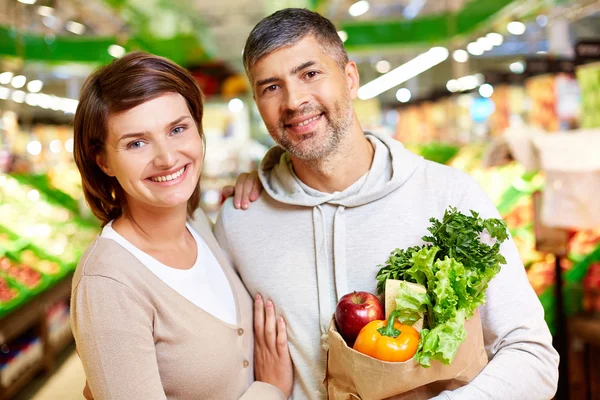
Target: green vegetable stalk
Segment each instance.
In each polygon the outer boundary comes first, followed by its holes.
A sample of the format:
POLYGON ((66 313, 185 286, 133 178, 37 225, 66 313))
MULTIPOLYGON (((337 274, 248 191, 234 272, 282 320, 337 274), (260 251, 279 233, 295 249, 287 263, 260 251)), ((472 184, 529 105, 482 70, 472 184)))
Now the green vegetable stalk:
POLYGON ((412 325, 425 314, 425 324, 415 358, 423 367, 429 367, 431 360, 438 360, 447 365, 452 361, 460 344, 466 339, 465 321, 472 317, 478 306, 485 304, 485 292, 490 281, 500 270, 502 264, 506 264, 506 260, 500 253, 500 245, 509 237, 505 222, 500 219, 481 219, 478 213, 471 211, 471 215, 464 215, 451 206, 445 213, 442 221, 432 218, 428 230, 432 235, 423 237, 426 244, 409 248, 405 250, 397 249, 392 252, 386 264, 382 266, 377 275, 379 293, 383 292, 386 279, 402 280, 423 285, 427 290, 426 294, 416 292, 406 285, 400 285, 396 299, 399 320, 403 323, 412 325), (485 232, 490 236, 492 243, 480 240, 485 232))

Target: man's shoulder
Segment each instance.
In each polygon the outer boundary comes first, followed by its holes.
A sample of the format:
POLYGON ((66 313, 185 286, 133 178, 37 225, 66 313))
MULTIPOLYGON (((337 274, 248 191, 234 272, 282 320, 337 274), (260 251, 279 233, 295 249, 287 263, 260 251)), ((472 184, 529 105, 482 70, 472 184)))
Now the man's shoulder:
POLYGON ((240 221, 251 220, 259 218, 263 218, 266 214, 271 215, 277 212, 287 210, 293 206, 281 203, 274 199, 267 193, 264 190, 256 201, 250 203, 248 209, 244 210, 235 208, 233 204, 233 199, 232 197, 225 200, 220 209, 220 217, 228 221, 240 221))
MULTIPOLYGON (((425 160, 420 174, 416 175, 428 185, 424 185, 421 187, 432 187, 438 194, 446 190, 449 190, 455 193, 461 191, 461 189, 470 189, 478 186, 477 181, 469 174, 457 168, 431 161, 425 160)), ((420 182, 416 183, 421 186, 420 182)))

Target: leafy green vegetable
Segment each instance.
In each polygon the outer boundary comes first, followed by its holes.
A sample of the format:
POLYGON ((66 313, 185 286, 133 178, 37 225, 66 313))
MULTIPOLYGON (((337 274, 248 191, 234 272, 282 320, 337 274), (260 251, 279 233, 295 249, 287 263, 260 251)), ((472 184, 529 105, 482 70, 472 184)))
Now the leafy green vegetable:
POLYGON ((464 326, 465 318, 464 312, 459 312, 454 318, 441 324, 430 330, 424 329, 421 332, 421 340, 415 358, 423 367, 430 367, 430 360, 438 360, 447 365, 451 363, 460 345, 466 338, 466 330, 464 326))
POLYGON ((377 290, 379 294, 383 293, 385 289, 385 283, 387 279, 402 280, 417 283, 405 275, 406 270, 412 266, 411 260, 413 252, 418 251, 423 246, 414 246, 405 250, 397 249, 392 252, 384 267, 380 265, 381 269, 378 273, 377 278, 378 282, 377 286, 377 290))
POLYGON ((485 303, 485 292, 491 279, 500 271, 501 265, 506 264, 506 260, 500 253, 500 245, 509 237, 505 222, 500 219, 482 219, 477 212, 471 211, 471 215, 462 214, 455 208, 451 207, 445 212, 442 222, 434 218, 430 219, 431 225, 428 229, 431 235, 423 237, 424 245, 411 247, 405 250, 396 249, 377 275, 379 293, 384 292, 386 279, 402 280, 423 285, 427 290, 426 294, 418 293, 404 285, 399 289, 396 300, 397 307, 401 315, 400 320, 404 323, 413 324, 426 310, 425 327, 421 332, 421 341, 415 357, 420 364, 426 367, 430 366, 431 360, 438 360, 448 365, 454 357, 459 346, 466 339, 465 320, 471 318, 477 308, 485 303))
POLYGON ((405 282, 401 282, 398 289, 395 301, 397 306, 398 319, 401 323, 411 325, 411 326, 417 321, 422 318, 422 316, 427 310, 428 306, 431 306, 431 302, 427 293, 418 293, 405 282))

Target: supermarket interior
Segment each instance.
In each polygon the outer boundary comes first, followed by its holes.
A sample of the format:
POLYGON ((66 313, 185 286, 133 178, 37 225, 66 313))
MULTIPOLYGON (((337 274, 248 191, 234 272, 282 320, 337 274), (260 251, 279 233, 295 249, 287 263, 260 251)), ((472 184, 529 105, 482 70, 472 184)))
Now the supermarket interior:
POLYGON ((561 360, 557 399, 600 399, 600 115, 600 1, 544 0, 225 0, 215 3, 204 0, 0 0, 0 399, 81 399, 85 376, 77 354, 69 320, 71 281, 80 257, 102 228, 84 201, 81 178, 73 158, 73 119, 82 85, 93 70, 136 49, 166 57, 189 70, 205 94, 203 126, 207 149, 202 175, 201 208, 214 219, 222 202, 221 188, 234 182, 239 173, 255 170, 273 143, 255 104, 242 61, 242 48, 253 26, 268 15, 287 6, 314 9, 334 23, 351 59, 357 63, 362 85, 353 106, 363 130, 393 137, 426 159, 458 168, 474 176, 499 209, 517 246, 530 283, 541 302, 561 360))

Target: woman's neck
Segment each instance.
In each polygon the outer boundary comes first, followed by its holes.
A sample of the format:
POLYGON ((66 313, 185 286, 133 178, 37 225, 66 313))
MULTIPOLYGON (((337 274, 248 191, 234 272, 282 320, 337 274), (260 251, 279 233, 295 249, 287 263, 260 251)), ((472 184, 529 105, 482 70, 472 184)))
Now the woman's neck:
POLYGON ((153 248, 156 246, 163 248, 168 248, 172 244, 181 244, 189 235, 186 225, 187 215, 187 204, 180 207, 174 208, 152 208, 141 206, 130 207, 127 212, 113 222, 113 229, 137 246, 141 248, 153 248))

